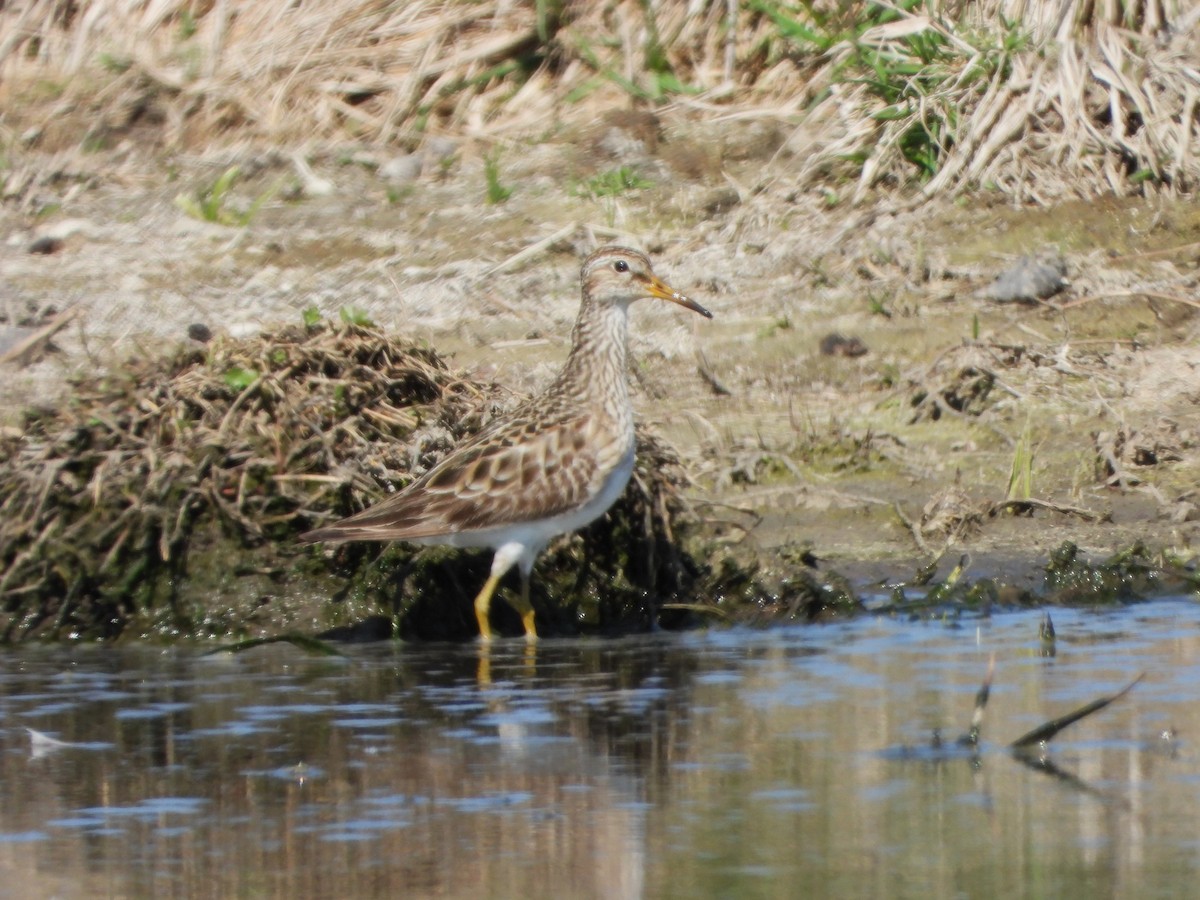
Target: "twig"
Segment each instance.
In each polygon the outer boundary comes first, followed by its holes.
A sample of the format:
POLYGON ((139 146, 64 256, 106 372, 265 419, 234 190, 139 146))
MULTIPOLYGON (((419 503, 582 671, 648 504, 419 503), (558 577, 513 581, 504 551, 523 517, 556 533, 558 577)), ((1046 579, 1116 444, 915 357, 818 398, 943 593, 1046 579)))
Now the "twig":
POLYGON ((959 743, 966 746, 978 747, 981 727, 984 713, 989 697, 996 666, 995 654, 991 653, 985 678, 976 695, 971 724, 967 734, 960 738, 959 743))
POLYGON ((1124 254, 1109 258, 1109 262, 1113 263, 1135 259, 1141 259, 1172 255, 1185 252, 1200 250, 1200 242, 1193 242, 1168 248, 1124 254))
POLYGON ((892 504, 893 510, 903 525, 906 526, 913 538, 918 548, 922 553, 932 556, 933 552, 920 533, 919 527, 904 513, 898 501, 892 504))
POLYGON ((731 395, 731 391, 720 381, 712 371, 711 367, 703 350, 696 348, 697 372, 701 377, 710 387, 716 395, 723 396, 727 396, 731 395))
POLYGON ((1086 521, 1107 521, 1108 515, 1083 508, 1029 498, 1031 499, 1010 499, 998 502, 990 506, 987 513, 989 517, 994 517, 1003 512, 1015 513, 1027 511, 1032 508, 1041 509, 1066 515, 1076 516, 1086 521))
POLYGON ((276 636, 251 639, 221 646, 205 652, 202 656, 209 656, 221 653, 238 653, 264 645, 276 643, 289 643, 312 654, 322 656, 345 656, 342 652, 334 647, 328 642, 300 633, 288 633, 276 636))
POLYGON ((1171 294, 1153 291, 1122 291, 1090 295, 1060 305, 1058 309, 1071 309, 1095 300, 1104 299, 1120 299, 1137 298, 1156 299, 1183 304, 1200 310, 1200 302, 1171 294))
POLYGON ((1116 701, 1124 696, 1145 677, 1145 673, 1141 673, 1130 683, 1116 694, 1096 700, 1068 714, 1045 723, 1027 733, 1010 744, 1010 749, 1021 751, 1047 742, 1068 726, 1116 701))
POLYGON ((77 307, 73 306, 67 308, 58 314, 46 324, 15 344, 0 356, 0 364, 11 362, 15 362, 23 366, 30 364, 38 353, 43 350, 53 336, 67 324, 76 315, 77 307))
POLYGON ((556 243, 569 237, 578 229, 580 223, 572 221, 549 235, 535 242, 485 271, 483 277, 489 276, 512 269, 556 243))

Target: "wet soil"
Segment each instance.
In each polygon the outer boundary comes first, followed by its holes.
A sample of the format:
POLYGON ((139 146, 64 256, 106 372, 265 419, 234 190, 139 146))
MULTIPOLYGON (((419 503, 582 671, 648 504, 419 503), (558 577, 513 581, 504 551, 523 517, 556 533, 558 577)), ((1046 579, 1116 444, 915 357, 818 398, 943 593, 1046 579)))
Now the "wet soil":
POLYGON ((769 565, 782 555, 807 552, 861 581, 905 577, 933 558, 968 559, 973 572, 1033 583, 1052 548, 1072 540, 1087 554, 1107 555, 1139 541, 1187 562, 1200 536, 1200 349, 1197 314, 1200 213, 1189 201, 1153 195, 1021 210, 986 195, 912 205, 881 196, 871 206, 853 207, 788 187, 788 157, 740 143, 734 130, 712 136, 666 120, 652 149, 619 124, 558 131, 528 143, 490 149, 459 141, 411 182, 391 183, 379 174, 392 152, 353 147, 308 156, 328 195, 305 183, 282 152, 249 150, 196 157, 146 158, 128 147, 103 157, 47 161, 40 186, 0 210, 3 326, 32 327, 70 306, 77 315, 34 360, 2 364, 0 423, 11 435, 28 405, 70 402, 69 377, 186 343, 191 324, 236 336, 296 322, 310 305, 332 319, 351 306, 387 330, 430 343, 467 374, 506 385, 516 398, 543 385, 564 357, 578 300, 578 263, 597 243, 631 243, 649 251, 661 276, 715 312, 712 323, 647 301, 634 309, 635 402, 641 418, 678 450, 692 478, 691 501, 729 544, 769 565), (980 292, 1001 269, 1027 253, 1062 256, 1069 286, 1046 301, 998 303, 980 292), (243 227, 201 222, 182 211, 175 198, 197 194, 235 163, 242 172, 224 206, 241 211, 268 194, 243 227), (484 153, 495 154, 499 181, 512 192, 504 203, 488 204, 484 153), (637 174, 636 185, 603 194, 621 168, 637 174), (60 237, 54 253, 29 252, 35 240, 60 237))

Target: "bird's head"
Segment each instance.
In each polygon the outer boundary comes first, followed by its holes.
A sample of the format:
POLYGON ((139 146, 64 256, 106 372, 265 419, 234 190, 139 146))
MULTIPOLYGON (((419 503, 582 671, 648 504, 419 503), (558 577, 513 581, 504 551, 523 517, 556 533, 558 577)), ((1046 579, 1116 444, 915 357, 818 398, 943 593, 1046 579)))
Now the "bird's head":
POLYGON ((647 257, 638 251, 623 247, 607 246, 594 252, 584 261, 582 269, 582 284, 585 299, 593 303, 627 306, 634 301, 648 297, 669 301, 712 319, 712 314, 701 305, 668 285, 655 275, 647 257))

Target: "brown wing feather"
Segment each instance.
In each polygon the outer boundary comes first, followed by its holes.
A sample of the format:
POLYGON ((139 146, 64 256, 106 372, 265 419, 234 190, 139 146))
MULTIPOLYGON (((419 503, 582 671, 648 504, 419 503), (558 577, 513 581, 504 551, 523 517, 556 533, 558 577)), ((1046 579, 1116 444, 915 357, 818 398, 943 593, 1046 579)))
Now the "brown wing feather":
POLYGON ((340 522, 305 533, 300 538, 307 541, 392 540, 428 538, 450 533, 479 530, 553 516, 580 506, 598 492, 603 481, 600 462, 590 439, 590 417, 578 415, 541 423, 522 417, 508 420, 456 449, 452 454, 402 492, 340 522))

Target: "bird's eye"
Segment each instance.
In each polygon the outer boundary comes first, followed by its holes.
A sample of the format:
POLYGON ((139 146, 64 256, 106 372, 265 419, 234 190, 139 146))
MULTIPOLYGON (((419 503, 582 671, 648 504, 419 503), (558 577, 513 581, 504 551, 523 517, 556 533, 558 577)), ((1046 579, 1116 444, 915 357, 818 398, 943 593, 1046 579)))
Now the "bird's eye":
POLYGON ((620 273, 626 273, 629 269, 628 263, 622 260, 619 260, 614 263, 614 269, 620 273))

